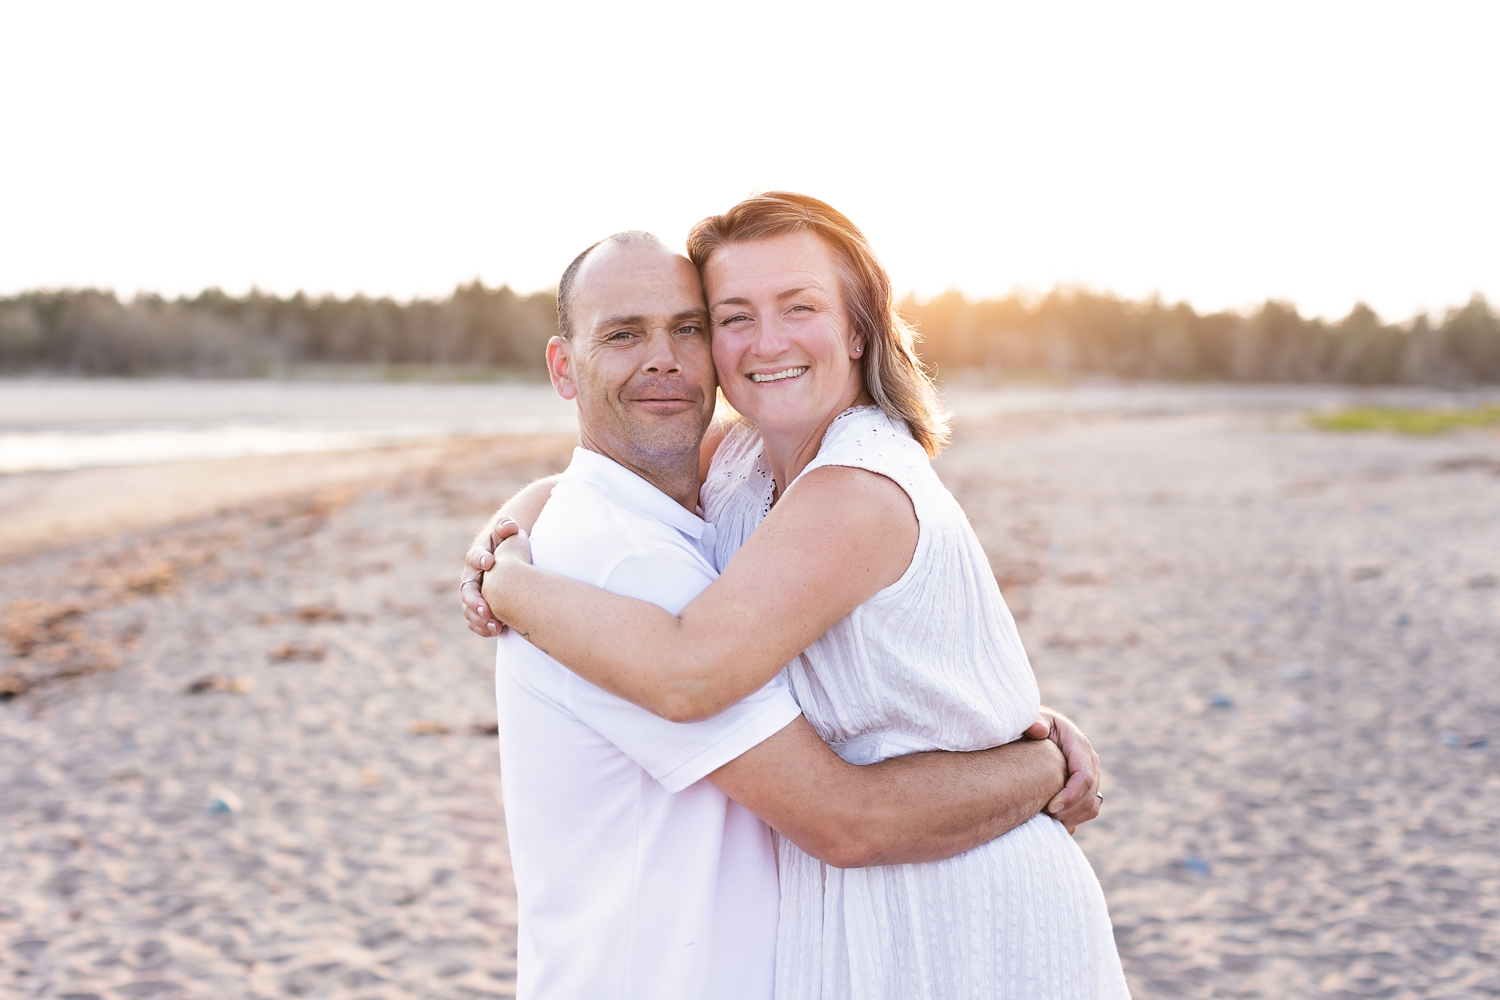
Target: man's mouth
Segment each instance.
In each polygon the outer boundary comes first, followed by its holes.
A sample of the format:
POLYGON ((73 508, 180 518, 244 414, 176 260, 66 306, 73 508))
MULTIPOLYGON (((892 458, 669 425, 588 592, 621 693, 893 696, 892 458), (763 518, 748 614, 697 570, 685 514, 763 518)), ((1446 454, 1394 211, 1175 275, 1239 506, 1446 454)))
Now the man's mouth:
POLYGON ((797 378, 809 370, 809 366, 787 368, 775 373, 751 373, 748 377, 753 381, 759 383, 773 382, 797 378))
POLYGON ((638 397, 630 401, 638 404, 653 408, 694 405, 694 401, 681 397, 638 397))

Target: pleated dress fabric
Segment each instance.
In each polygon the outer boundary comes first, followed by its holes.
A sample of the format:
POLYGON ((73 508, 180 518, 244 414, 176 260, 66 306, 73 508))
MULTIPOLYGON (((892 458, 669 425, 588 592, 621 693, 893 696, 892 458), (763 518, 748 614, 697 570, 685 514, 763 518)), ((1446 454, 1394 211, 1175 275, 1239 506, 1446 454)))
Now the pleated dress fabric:
MULTIPOLYGON (((1060 823, 1040 815, 994 841, 944 861, 852 869, 831 868, 777 837, 781 895, 776 978, 777 1000, 1018 998, 1060 1000, 1128 997, 1103 894, 1089 863, 1060 823)), ((1034 675, 983 550, 965 515, 906 428, 874 407, 857 407, 835 418, 807 472, 827 465, 859 468, 887 476, 907 491, 919 521, 919 540, 908 572, 843 618, 786 669, 805 717, 842 757, 858 765, 929 749, 974 750, 1014 741, 1036 717, 1040 701, 1034 675)), ((716 528, 721 569, 770 510, 773 483, 758 432, 741 422, 720 445, 701 495, 705 512, 716 528)))

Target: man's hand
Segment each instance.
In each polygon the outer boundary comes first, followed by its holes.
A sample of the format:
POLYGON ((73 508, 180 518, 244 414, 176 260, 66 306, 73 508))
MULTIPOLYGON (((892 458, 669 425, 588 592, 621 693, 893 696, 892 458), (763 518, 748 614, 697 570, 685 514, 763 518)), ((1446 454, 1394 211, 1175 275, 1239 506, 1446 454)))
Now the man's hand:
POLYGON ((1025 739, 1051 739, 1062 751, 1067 761, 1069 774, 1065 787, 1047 804, 1047 813, 1064 824, 1070 834, 1076 831, 1077 826, 1098 816, 1103 800, 1100 790, 1101 770, 1099 759, 1092 746, 1078 727, 1068 718, 1044 706, 1037 720, 1022 734, 1025 739))
POLYGON ((461 599, 465 619, 469 629, 476 634, 488 638, 504 633, 506 626, 491 615, 490 609, 481 592, 484 572, 495 566, 495 550, 500 543, 520 530, 515 521, 498 516, 477 536, 467 554, 460 587, 461 599))

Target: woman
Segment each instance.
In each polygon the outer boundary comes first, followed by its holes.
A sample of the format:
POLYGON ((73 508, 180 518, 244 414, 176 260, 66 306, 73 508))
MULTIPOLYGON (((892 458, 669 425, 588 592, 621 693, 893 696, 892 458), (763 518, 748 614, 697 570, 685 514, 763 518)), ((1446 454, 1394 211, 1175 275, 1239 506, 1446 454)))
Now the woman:
MULTIPOLYGON (((521 533, 500 547, 483 592, 495 614, 585 679, 666 717, 685 721, 712 715, 764 685, 784 664, 805 717, 843 758, 860 764, 929 749, 971 750, 1012 742, 1038 717, 1037 686, 978 539, 929 464, 948 433, 906 327, 894 310, 889 280, 858 228, 831 207, 805 196, 770 192, 696 226, 687 244, 707 291, 714 359, 725 398, 746 419, 709 437, 702 505, 716 529, 723 575, 678 615, 530 567, 521 533)), ((1114 997, 1127 995, 1101 890, 1085 858, 1061 825, 1042 814, 988 844, 944 861, 845 870, 826 865, 778 837, 781 897, 777 960, 777 997, 1114 997)))

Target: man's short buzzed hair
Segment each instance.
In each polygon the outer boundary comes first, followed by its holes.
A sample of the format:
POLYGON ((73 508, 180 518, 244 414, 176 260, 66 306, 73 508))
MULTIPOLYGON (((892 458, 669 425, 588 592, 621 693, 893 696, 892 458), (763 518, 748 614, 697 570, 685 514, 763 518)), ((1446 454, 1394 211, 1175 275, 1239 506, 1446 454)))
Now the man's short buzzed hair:
POLYGON ((603 244, 625 245, 647 243, 667 249, 655 235, 644 231, 632 230, 617 233, 593 244, 575 257, 564 272, 559 282, 557 297, 558 329, 561 336, 569 340, 573 336, 571 310, 576 278, 585 261, 594 250, 603 244))

